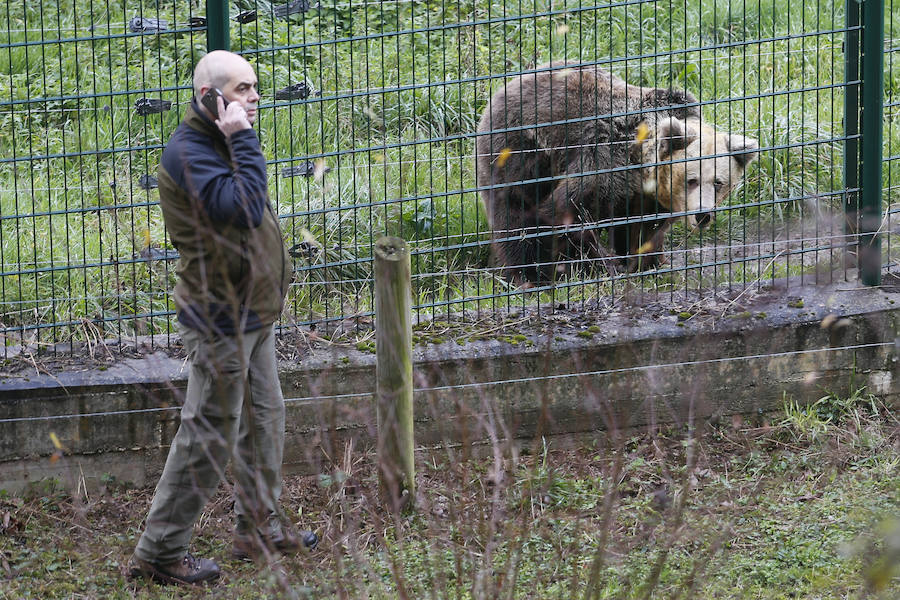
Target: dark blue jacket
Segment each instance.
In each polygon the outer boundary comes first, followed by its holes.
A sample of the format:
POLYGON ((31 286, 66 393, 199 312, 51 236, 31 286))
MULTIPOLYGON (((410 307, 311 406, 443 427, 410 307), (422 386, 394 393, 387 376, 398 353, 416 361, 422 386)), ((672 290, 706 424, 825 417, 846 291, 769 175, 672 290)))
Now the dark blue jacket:
POLYGON ((179 278, 174 294, 179 321, 185 326, 203 331, 231 335, 241 331, 250 331, 273 323, 281 313, 291 274, 290 264, 277 218, 268 200, 266 165, 256 133, 253 129, 239 131, 226 138, 192 101, 182 122, 172 135, 162 155, 159 170, 160 201, 168 233, 180 256, 177 271, 179 278))

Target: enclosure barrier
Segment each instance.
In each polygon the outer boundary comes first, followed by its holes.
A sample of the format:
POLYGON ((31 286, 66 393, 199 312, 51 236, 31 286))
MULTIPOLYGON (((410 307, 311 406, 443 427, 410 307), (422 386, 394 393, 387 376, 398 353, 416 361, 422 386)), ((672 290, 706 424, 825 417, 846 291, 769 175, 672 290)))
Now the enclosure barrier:
MULTIPOLYGON (((248 58, 258 72, 262 96, 257 127, 268 163, 270 192, 293 256, 295 275, 281 329, 310 328, 352 336, 370 330, 374 307, 372 248, 381 235, 401 236, 410 246, 416 323, 438 319, 477 320, 527 309, 539 316, 560 307, 596 308, 636 294, 662 303, 680 293, 699 298, 757 288, 782 277, 808 285, 857 278, 872 286, 896 263, 891 216, 895 213, 897 136, 892 126, 900 77, 893 63, 895 5, 868 0, 807 6, 789 2, 639 1, 604 3, 471 0, 462 3, 360 0, 207 2, 203 15, 191 3, 132 0, 116 4, 69 0, 55 4, 9 0, 0 37, 0 120, 0 333, 6 358, 18 347, 66 353, 111 338, 127 346, 168 346, 175 327, 171 295, 178 255, 167 239, 158 203, 156 172, 160 153, 191 99, 191 68, 208 48, 230 48, 248 58), (545 65, 558 59, 602 68, 634 85, 687 90, 706 121, 719 130, 759 140, 759 155, 726 202, 711 212, 709 227, 695 230, 685 224, 693 211, 672 212, 675 223, 659 253, 667 262, 648 270, 606 269, 605 263, 575 252, 560 263, 566 276, 526 287, 511 279, 491 255, 497 239, 553 238, 560 228, 491 232, 480 196, 501 187, 475 177, 477 125, 491 95, 517 77, 566 70, 545 65)), ((581 218, 571 227, 604 241, 611 228, 656 219, 658 215, 630 214, 619 220, 581 218)), ((635 170, 633 164, 579 173, 573 180, 635 170)), ((537 175, 536 184, 559 182, 559 176, 537 175)), ((679 161, 662 162, 660 168, 679 169, 679 161)))

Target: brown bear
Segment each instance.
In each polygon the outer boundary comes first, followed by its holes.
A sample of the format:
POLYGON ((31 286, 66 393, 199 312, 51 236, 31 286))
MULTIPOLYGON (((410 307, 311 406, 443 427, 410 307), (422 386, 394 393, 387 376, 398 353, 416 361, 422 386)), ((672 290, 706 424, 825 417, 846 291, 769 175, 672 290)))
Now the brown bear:
POLYGON ((479 124, 476 145, 477 180, 492 232, 495 257, 510 278, 521 283, 549 282, 567 272, 570 264, 586 259, 601 259, 608 270, 646 268, 659 263, 664 236, 678 212, 692 228, 710 223, 710 211, 725 199, 758 154, 757 140, 720 132, 702 121, 696 98, 683 91, 635 86, 598 67, 555 61, 512 79, 489 100, 479 124), (606 245, 600 243, 600 231, 606 231, 606 245))

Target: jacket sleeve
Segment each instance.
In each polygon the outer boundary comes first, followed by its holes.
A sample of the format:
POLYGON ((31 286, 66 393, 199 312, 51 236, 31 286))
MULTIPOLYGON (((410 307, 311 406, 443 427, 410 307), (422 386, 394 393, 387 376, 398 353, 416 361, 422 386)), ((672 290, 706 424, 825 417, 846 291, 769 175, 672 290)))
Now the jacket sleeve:
POLYGON ((230 164, 207 146, 189 144, 183 157, 186 188, 199 200, 211 220, 235 225, 244 228, 254 228, 260 225, 268 202, 266 168, 265 161, 256 133, 252 128, 233 133, 228 140, 232 158, 230 164))

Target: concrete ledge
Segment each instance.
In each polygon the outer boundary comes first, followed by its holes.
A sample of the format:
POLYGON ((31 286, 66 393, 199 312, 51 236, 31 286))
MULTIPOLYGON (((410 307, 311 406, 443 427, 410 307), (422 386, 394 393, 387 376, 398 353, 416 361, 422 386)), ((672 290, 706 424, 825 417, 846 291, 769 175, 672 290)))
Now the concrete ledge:
MULTIPOLYGON (((639 306, 622 302, 613 309, 560 310, 539 320, 518 314, 514 331, 474 341, 471 327, 456 338, 415 348, 416 437, 419 447, 478 443, 496 436, 530 441, 535 436, 567 435, 741 413, 753 414, 782 408, 784 393, 801 402, 814 401, 829 391, 844 393, 862 386, 896 403, 897 334, 900 288, 859 288, 854 282, 827 286, 777 288, 694 305, 690 315, 659 301, 639 306)), ((178 406, 187 381, 183 361, 158 352, 139 359, 125 359, 104 371, 67 372, 0 380, 0 488, 15 491, 40 478, 55 477, 70 486, 95 486, 105 474, 139 485, 151 484, 158 476, 178 422, 178 406), (52 431, 66 448, 63 458, 53 458, 52 431)), ((322 345, 298 363, 281 364, 281 377, 288 409, 285 461, 287 471, 313 473, 340 459, 345 443, 370 444, 374 437, 374 355, 347 347, 322 345)))

